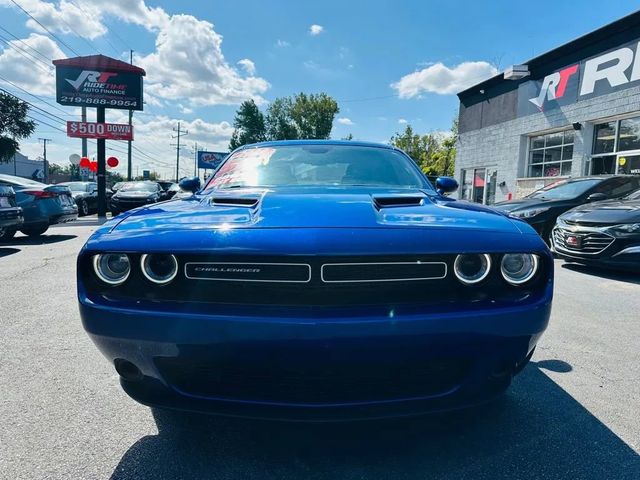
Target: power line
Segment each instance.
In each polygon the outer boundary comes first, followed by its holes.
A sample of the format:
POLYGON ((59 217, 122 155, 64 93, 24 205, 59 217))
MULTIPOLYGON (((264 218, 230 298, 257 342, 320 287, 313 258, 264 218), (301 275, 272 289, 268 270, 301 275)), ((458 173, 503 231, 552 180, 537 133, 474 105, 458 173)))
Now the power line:
POLYGON ((43 71, 51 77, 53 73, 49 68, 49 66, 34 56, 30 54, 25 50, 18 46, 13 42, 2 35, 0 35, 0 41, 4 42, 9 48, 13 48, 17 53, 43 71), (40 65, 45 65, 45 68, 44 68, 40 65))
POLYGON ((55 109, 61 112, 66 115, 73 115, 63 110, 57 106, 46 101, 42 98, 36 95, 29 92, 23 88, 18 86, 1 75, 0 76, 0 80, 1 80, 7 83, 30 96, 55 109))
POLYGON ((78 52, 65 42, 53 33, 47 28, 38 20, 34 17, 19 4, 14 0, 10 1, 17 6, 21 10, 32 19, 47 32, 49 33, 49 35, 55 39, 61 44, 76 55, 79 56, 81 55, 78 52))
POLYGON ((0 25, 0 29, 10 36, 16 41, 22 44, 30 50, 34 52, 42 58, 49 67, 52 61, 53 60, 46 56, 41 52, 27 43, 23 40, 19 38, 8 30, 1 26, 0 25))

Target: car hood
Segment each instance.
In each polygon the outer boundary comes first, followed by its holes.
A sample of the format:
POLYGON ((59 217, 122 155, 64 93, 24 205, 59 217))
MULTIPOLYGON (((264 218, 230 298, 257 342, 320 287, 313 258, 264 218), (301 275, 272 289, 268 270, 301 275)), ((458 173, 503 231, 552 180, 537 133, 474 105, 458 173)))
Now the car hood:
POLYGON ((114 227, 117 231, 155 229, 270 228, 354 228, 425 227, 519 233, 527 228, 501 213, 480 205, 446 199, 421 190, 389 189, 322 188, 318 189, 296 189, 260 190, 252 189, 214 192, 205 196, 193 196, 174 201, 157 204, 133 212, 114 227))
POLYGON ((522 199, 502 202, 497 203, 493 205, 494 208, 504 212, 512 212, 518 210, 522 210, 530 208, 536 208, 542 206, 553 206, 559 201, 555 200, 547 200, 535 198, 526 198, 522 199))
POLYGON ((567 212, 560 217, 563 220, 579 223, 590 224, 611 224, 634 223, 640 222, 640 199, 631 200, 617 199, 615 200, 609 200, 582 205, 567 212))

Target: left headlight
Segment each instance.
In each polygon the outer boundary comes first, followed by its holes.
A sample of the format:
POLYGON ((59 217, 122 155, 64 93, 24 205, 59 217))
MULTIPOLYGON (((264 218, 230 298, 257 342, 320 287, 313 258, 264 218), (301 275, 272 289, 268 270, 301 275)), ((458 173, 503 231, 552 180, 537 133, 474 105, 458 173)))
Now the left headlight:
POLYGON ((501 261, 501 272, 504 279, 512 285, 520 285, 526 283, 534 277, 538 269, 539 264, 539 260, 537 255, 525 253, 520 253, 516 254, 504 254, 501 261))
POLYGON ((640 233, 640 223, 636 223, 634 224, 621 224, 610 227, 610 229, 618 232, 630 234, 631 233, 640 233))
POLYGON ((518 218, 530 218, 538 215, 545 212, 550 209, 547 206, 542 208, 535 208, 517 211, 513 211, 509 213, 510 216, 518 218))
POLYGON ((131 267, 128 255, 121 253, 106 253, 93 256, 93 267, 95 273, 101 281, 110 285, 114 286, 122 284, 128 277, 131 271, 131 267))

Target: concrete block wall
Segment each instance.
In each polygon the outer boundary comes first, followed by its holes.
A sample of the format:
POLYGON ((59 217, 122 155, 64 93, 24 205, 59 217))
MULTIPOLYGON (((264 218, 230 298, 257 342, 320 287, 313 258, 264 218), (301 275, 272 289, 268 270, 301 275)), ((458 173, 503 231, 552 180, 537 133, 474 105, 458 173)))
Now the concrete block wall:
POLYGON ((530 192, 537 185, 558 180, 558 177, 543 179, 536 179, 533 187, 530 180, 517 180, 526 177, 529 137, 534 134, 572 127, 573 123, 578 122, 582 123, 582 129, 575 132, 575 139, 572 162, 571 176, 580 176, 585 174, 585 164, 590 155, 593 138, 593 125, 606 118, 629 114, 637 112, 640 117, 640 87, 637 86, 612 93, 577 102, 573 104, 534 114, 460 134, 457 147, 455 172, 456 180, 462 181, 461 169, 496 166, 497 172, 497 183, 505 182, 505 186, 496 188, 496 202, 506 200, 509 192, 513 193, 513 198, 518 198, 530 192))

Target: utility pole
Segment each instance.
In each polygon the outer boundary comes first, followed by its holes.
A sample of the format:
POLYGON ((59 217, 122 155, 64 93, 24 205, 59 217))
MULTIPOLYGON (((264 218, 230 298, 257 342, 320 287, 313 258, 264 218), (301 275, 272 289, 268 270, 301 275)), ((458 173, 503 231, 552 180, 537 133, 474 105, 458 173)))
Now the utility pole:
MULTIPOLYGON (((132 180, 132 144, 131 140, 128 141, 127 156, 127 180, 130 181, 132 180)), ((131 128, 132 120, 133 110, 129 110, 129 119, 128 123, 131 128)), ((130 53, 130 64, 133 64, 133 51, 131 48, 130 53)))
POLYGON ((44 170, 44 183, 48 183, 48 171, 47 152, 47 142, 53 141, 51 139, 45 138, 39 138, 39 140, 43 142, 43 148, 44 170))
POLYGON ((198 145, 196 141, 194 144, 194 177, 197 176, 198 176, 198 145))
POLYGON ((171 137, 177 139, 177 144, 170 144, 176 146, 176 182, 178 182, 180 178, 179 170, 180 148, 180 140, 181 136, 189 135, 187 130, 181 130, 181 124, 182 123, 178 122, 178 126, 173 128, 173 131, 177 132, 177 135, 171 137))

